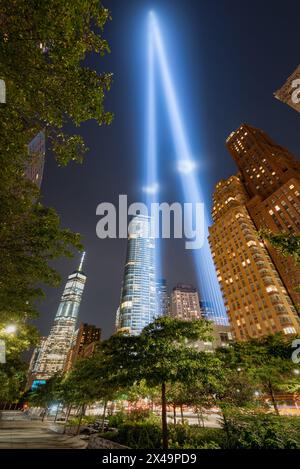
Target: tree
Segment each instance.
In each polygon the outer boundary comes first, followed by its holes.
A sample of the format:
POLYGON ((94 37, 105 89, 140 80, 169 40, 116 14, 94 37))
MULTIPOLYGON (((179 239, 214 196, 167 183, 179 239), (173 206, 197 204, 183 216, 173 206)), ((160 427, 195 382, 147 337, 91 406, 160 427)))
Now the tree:
POLYGON ((270 242, 271 245, 285 256, 293 256, 296 262, 300 264, 300 236, 295 234, 289 233, 281 233, 275 234, 268 230, 264 229, 259 231, 260 236, 270 242))
POLYGON ((7 161, 13 152, 14 158, 24 160, 26 153, 26 147, 31 138, 40 130, 44 130, 59 163, 64 165, 71 160, 80 160, 86 150, 81 136, 75 135, 68 135, 63 131, 64 123, 78 125, 90 119, 96 119, 100 125, 110 123, 112 114, 105 112, 103 105, 105 92, 110 86, 112 76, 108 73, 100 74, 83 65, 86 57, 91 54, 103 55, 109 51, 108 43, 102 36, 102 30, 109 17, 109 12, 96 0, 85 1, 79 0, 52 0, 38 3, 34 0, 16 0, 9 4, 4 0, 0 0, 0 28, 1 32, 0 51, 1 60, 0 77, 5 80, 7 93, 6 105, 0 108, 1 124, 1 157, 7 161))
POLYGON ((79 236, 61 228, 59 218, 55 211, 42 205, 37 187, 24 178, 24 169, 29 162, 28 143, 40 131, 45 132, 48 148, 54 155, 60 165, 65 165, 70 161, 81 161, 87 150, 81 136, 72 133, 73 128, 90 119, 94 119, 101 125, 110 123, 112 115, 104 110, 104 97, 110 86, 112 77, 110 73, 99 73, 87 66, 85 60, 90 54, 102 55, 110 51, 107 42, 102 36, 102 31, 110 13, 96 0, 50 0, 46 2, 37 2, 33 0, 15 0, 11 2, 0 0, 0 78, 5 81, 7 94, 6 104, 0 106, 0 214, 2 222, 0 229, 1 258, 0 277, 0 317, 2 321, 36 316, 36 299, 42 296, 41 284, 57 285, 60 278, 48 262, 63 255, 71 255, 73 248, 82 249, 79 236), (66 132, 67 127, 71 133, 66 132))
MULTIPOLYGON (((250 392, 244 394, 247 401, 247 394, 253 396, 254 389, 263 394, 270 396, 275 413, 279 415, 279 412, 276 400, 276 392, 285 389, 293 383, 294 390, 297 385, 300 389, 300 377, 293 375, 294 365, 291 359, 291 350, 289 341, 280 333, 273 335, 258 339, 252 339, 246 342, 237 342, 233 344, 227 349, 219 351, 223 358, 225 364, 230 369, 232 373, 244 380, 246 387, 248 386, 250 392)), ((232 380, 230 380, 233 390, 232 380)))
POLYGON ((31 405, 44 408, 42 419, 44 422, 44 419, 47 414, 49 406, 54 402, 57 401, 60 392, 60 388, 62 377, 58 374, 57 374, 47 380, 45 384, 38 385, 36 389, 32 391, 29 395, 29 401, 31 405))
POLYGON ((81 407, 81 411, 77 431, 79 433, 81 421, 86 409, 86 405, 96 401, 102 401, 104 406, 102 420, 102 428, 104 428, 105 415, 108 401, 113 399, 118 390, 118 386, 113 386, 104 371, 103 362, 103 355, 100 350, 91 357, 81 359, 76 362, 74 367, 64 380, 61 389, 61 398, 63 402, 72 405, 77 405, 81 407))
POLYGON ((5 327, 6 324, 0 322, 0 339, 4 341, 6 361, 5 363, 0 364, 0 401, 12 403, 18 401, 24 392, 27 378, 28 365, 21 357, 23 351, 32 347, 38 342, 38 335, 35 327, 22 323, 16 323, 16 333, 7 333, 5 327))
POLYGON ((106 362, 106 370, 110 376, 109 380, 125 387, 131 384, 145 380, 148 386, 159 386, 161 391, 162 419, 162 432, 163 448, 168 448, 167 406, 166 383, 180 383, 189 382, 199 375, 205 376, 208 381, 215 375, 215 356, 198 351, 194 344, 198 340, 208 340, 210 328, 206 321, 193 321, 189 322, 176 320, 169 317, 160 317, 151 324, 144 328, 141 334, 137 337, 120 334, 114 336, 103 344, 103 351, 106 362))

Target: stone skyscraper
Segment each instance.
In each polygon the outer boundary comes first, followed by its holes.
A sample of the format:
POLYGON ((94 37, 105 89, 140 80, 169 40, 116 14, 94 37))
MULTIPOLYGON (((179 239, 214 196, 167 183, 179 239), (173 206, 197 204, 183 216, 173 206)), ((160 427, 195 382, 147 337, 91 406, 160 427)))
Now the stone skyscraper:
MULTIPOLYGON (((227 139, 227 147, 238 166, 243 184, 249 196, 247 207, 249 213, 257 228, 266 228, 275 233, 283 232, 300 234, 300 164, 290 152, 277 144, 262 130, 244 124, 227 139)), ((294 304, 300 304, 300 293, 295 290, 300 284, 300 269, 292 257, 284 257, 266 242, 267 248, 287 290, 294 304)))
POLYGON ((300 323, 295 309, 264 244, 260 241, 256 227, 247 210, 248 197, 239 175, 218 183, 214 194, 213 217, 214 223, 210 230, 210 243, 219 281, 221 286, 229 319, 236 339, 245 340, 281 331, 288 335, 300 331, 300 323))
POLYGON ((191 285, 183 284, 178 284, 173 290, 171 296, 170 315, 176 319, 187 320, 201 319, 201 313, 198 293, 196 288, 191 285))

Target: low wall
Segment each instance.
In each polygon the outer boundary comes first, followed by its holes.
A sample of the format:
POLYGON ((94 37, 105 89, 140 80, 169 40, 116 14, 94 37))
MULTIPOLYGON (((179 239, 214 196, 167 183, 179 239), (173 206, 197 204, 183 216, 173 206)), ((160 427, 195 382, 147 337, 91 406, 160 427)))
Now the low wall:
POLYGON ((89 439, 87 449, 131 449, 127 447, 119 444, 110 440, 105 439, 100 437, 97 435, 91 435, 89 439))

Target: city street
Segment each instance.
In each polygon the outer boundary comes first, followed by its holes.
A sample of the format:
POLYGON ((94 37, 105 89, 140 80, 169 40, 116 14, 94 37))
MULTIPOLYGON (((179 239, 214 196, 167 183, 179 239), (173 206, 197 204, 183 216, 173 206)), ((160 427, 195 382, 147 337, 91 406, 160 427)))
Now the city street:
POLYGON ((0 413, 0 449, 85 449, 86 443, 77 437, 73 437, 57 433, 52 430, 53 424, 34 420, 34 422, 26 418, 21 412, 10 411, 6 411, 0 413))

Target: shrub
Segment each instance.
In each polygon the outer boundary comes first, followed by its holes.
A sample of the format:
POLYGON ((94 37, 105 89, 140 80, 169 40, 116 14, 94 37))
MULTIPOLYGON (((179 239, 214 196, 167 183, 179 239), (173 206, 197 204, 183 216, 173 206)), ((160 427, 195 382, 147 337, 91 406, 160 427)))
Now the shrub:
POLYGON ((111 427, 117 428, 123 424, 127 419, 127 414, 121 411, 107 417, 109 418, 108 419, 110 428, 111 427))
POLYGON ((216 449, 221 448, 224 444, 225 438, 226 436, 224 430, 216 428, 206 428, 195 426, 190 426, 187 424, 182 425, 169 425, 169 444, 170 448, 181 448, 185 449, 189 448, 194 449, 216 449))
POLYGON ((131 422, 129 421, 125 423, 118 427, 118 433, 115 440, 119 443, 130 447, 134 449, 159 449, 161 446, 161 428, 159 424, 146 421, 141 421, 131 422))
POLYGON ((300 449, 300 417, 286 417, 269 414, 245 415, 237 413, 228 417, 224 428, 227 434, 226 447, 232 449, 300 449))

